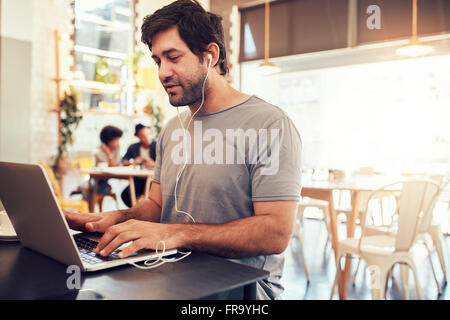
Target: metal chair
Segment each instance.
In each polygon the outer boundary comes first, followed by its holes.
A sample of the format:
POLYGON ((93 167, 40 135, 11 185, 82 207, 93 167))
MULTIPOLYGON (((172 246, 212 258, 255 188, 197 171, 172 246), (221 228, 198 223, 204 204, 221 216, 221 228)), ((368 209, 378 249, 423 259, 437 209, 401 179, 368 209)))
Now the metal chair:
POLYGON ((336 254, 338 261, 335 280, 331 290, 330 299, 333 297, 335 288, 338 282, 341 269, 340 264, 343 257, 348 254, 358 256, 365 261, 371 272, 372 299, 385 299, 388 275, 395 264, 402 264, 408 266, 413 272, 417 292, 419 299, 424 299, 420 286, 411 250, 415 242, 420 226, 427 221, 432 211, 431 209, 440 189, 438 184, 429 180, 411 180, 394 183, 383 187, 371 193, 368 199, 366 208, 361 219, 361 225, 362 233, 360 239, 352 238, 346 239, 339 242, 336 254), (367 221, 371 218, 368 207, 371 200, 386 196, 386 191, 401 190, 399 197, 398 222, 391 231, 393 235, 368 235, 366 228, 367 221))

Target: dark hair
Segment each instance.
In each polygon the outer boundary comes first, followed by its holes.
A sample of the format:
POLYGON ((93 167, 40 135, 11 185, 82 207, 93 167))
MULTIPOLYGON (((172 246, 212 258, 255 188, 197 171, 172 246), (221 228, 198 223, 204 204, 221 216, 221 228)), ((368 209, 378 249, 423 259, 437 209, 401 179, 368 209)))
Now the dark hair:
POLYGON ((101 141, 105 144, 107 144, 114 139, 122 137, 123 132, 122 131, 122 130, 114 126, 107 126, 103 128, 100 133, 100 137, 101 141))
POLYGON ((218 63, 221 71, 221 75, 226 75, 228 71, 223 29, 221 22, 222 18, 218 15, 205 11, 196 0, 177 0, 166 6, 145 17, 141 28, 142 34, 141 41, 147 45, 151 52, 152 48, 152 37, 159 32, 167 30, 174 26, 178 28, 180 36, 194 54, 203 62, 203 54, 206 50, 206 46, 213 41, 218 45, 220 53, 218 63))
POLYGON ((139 123, 139 125, 138 123, 135 127, 135 131, 134 135, 137 136, 140 130, 144 128, 151 128, 148 126, 146 126, 139 123))

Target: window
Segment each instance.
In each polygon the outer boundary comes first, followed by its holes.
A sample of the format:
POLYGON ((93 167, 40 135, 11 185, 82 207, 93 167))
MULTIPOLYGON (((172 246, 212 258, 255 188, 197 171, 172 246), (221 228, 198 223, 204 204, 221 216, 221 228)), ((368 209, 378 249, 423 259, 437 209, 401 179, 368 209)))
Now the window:
POLYGON ((75 79, 83 81, 75 81, 76 90, 80 93, 79 106, 83 109, 94 109, 100 111, 111 111, 127 113, 130 106, 128 94, 122 88, 128 83, 128 79, 132 77, 127 67, 127 59, 133 51, 133 15, 132 0, 75 0, 75 63, 76 67, 75 79))

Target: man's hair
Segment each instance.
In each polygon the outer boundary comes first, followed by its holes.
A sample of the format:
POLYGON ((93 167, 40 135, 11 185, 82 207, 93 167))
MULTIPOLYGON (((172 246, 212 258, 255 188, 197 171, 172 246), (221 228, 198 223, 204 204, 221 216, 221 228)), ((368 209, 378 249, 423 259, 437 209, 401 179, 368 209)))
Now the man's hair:
POLYGON ((108 143, 116 138, 121 138, 123 133, 122 130, 114 126, 107 126, 103 128, 100 133, 100 139, 104 144, 108 144, 108 143))
POLYGON ((176 26, 181 38, 187 45, 192 52, 199 58, 201 63, 203 60, 203 53, 206 52, 206 47, 209 43, 213 42, 218 45, 220 52, 218 63, 220 67, 221 75, 226 75, 228 70, 225 45, 224 40, 223 28, 221 23, 222 19, 219 15, 214 14, 210 12, 206 12, 196 0, 177 0, 166 6, 145 17, 141 28, 142 34, 141 41, 147 45, 151 52, 152 48, 152 37, 159 32, 164 31, 176 26))

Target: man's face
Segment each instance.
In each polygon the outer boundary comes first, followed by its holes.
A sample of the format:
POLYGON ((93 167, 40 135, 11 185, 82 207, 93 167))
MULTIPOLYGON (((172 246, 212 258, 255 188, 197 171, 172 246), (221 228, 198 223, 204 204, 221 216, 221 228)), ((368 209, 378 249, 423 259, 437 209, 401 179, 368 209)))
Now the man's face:
POLYGON ((179 35, 177 27, 174 27, 165 31, 161 31, 152 37, 152 57, 158 66, 158 74, 161 82, 168 94, 170 103, 174 106, 181 106, 192 105, 201 99, 203 82, 207 73, 207 67, 200 63, 199 59, 189 48, 179 35))
POLYGON ((146 146, 144 147, 149 147, 152 141, 151 132, 150 128, 146 127, 144 127, 137 133, 137 137, 138 137, 142 145, 146 146))

